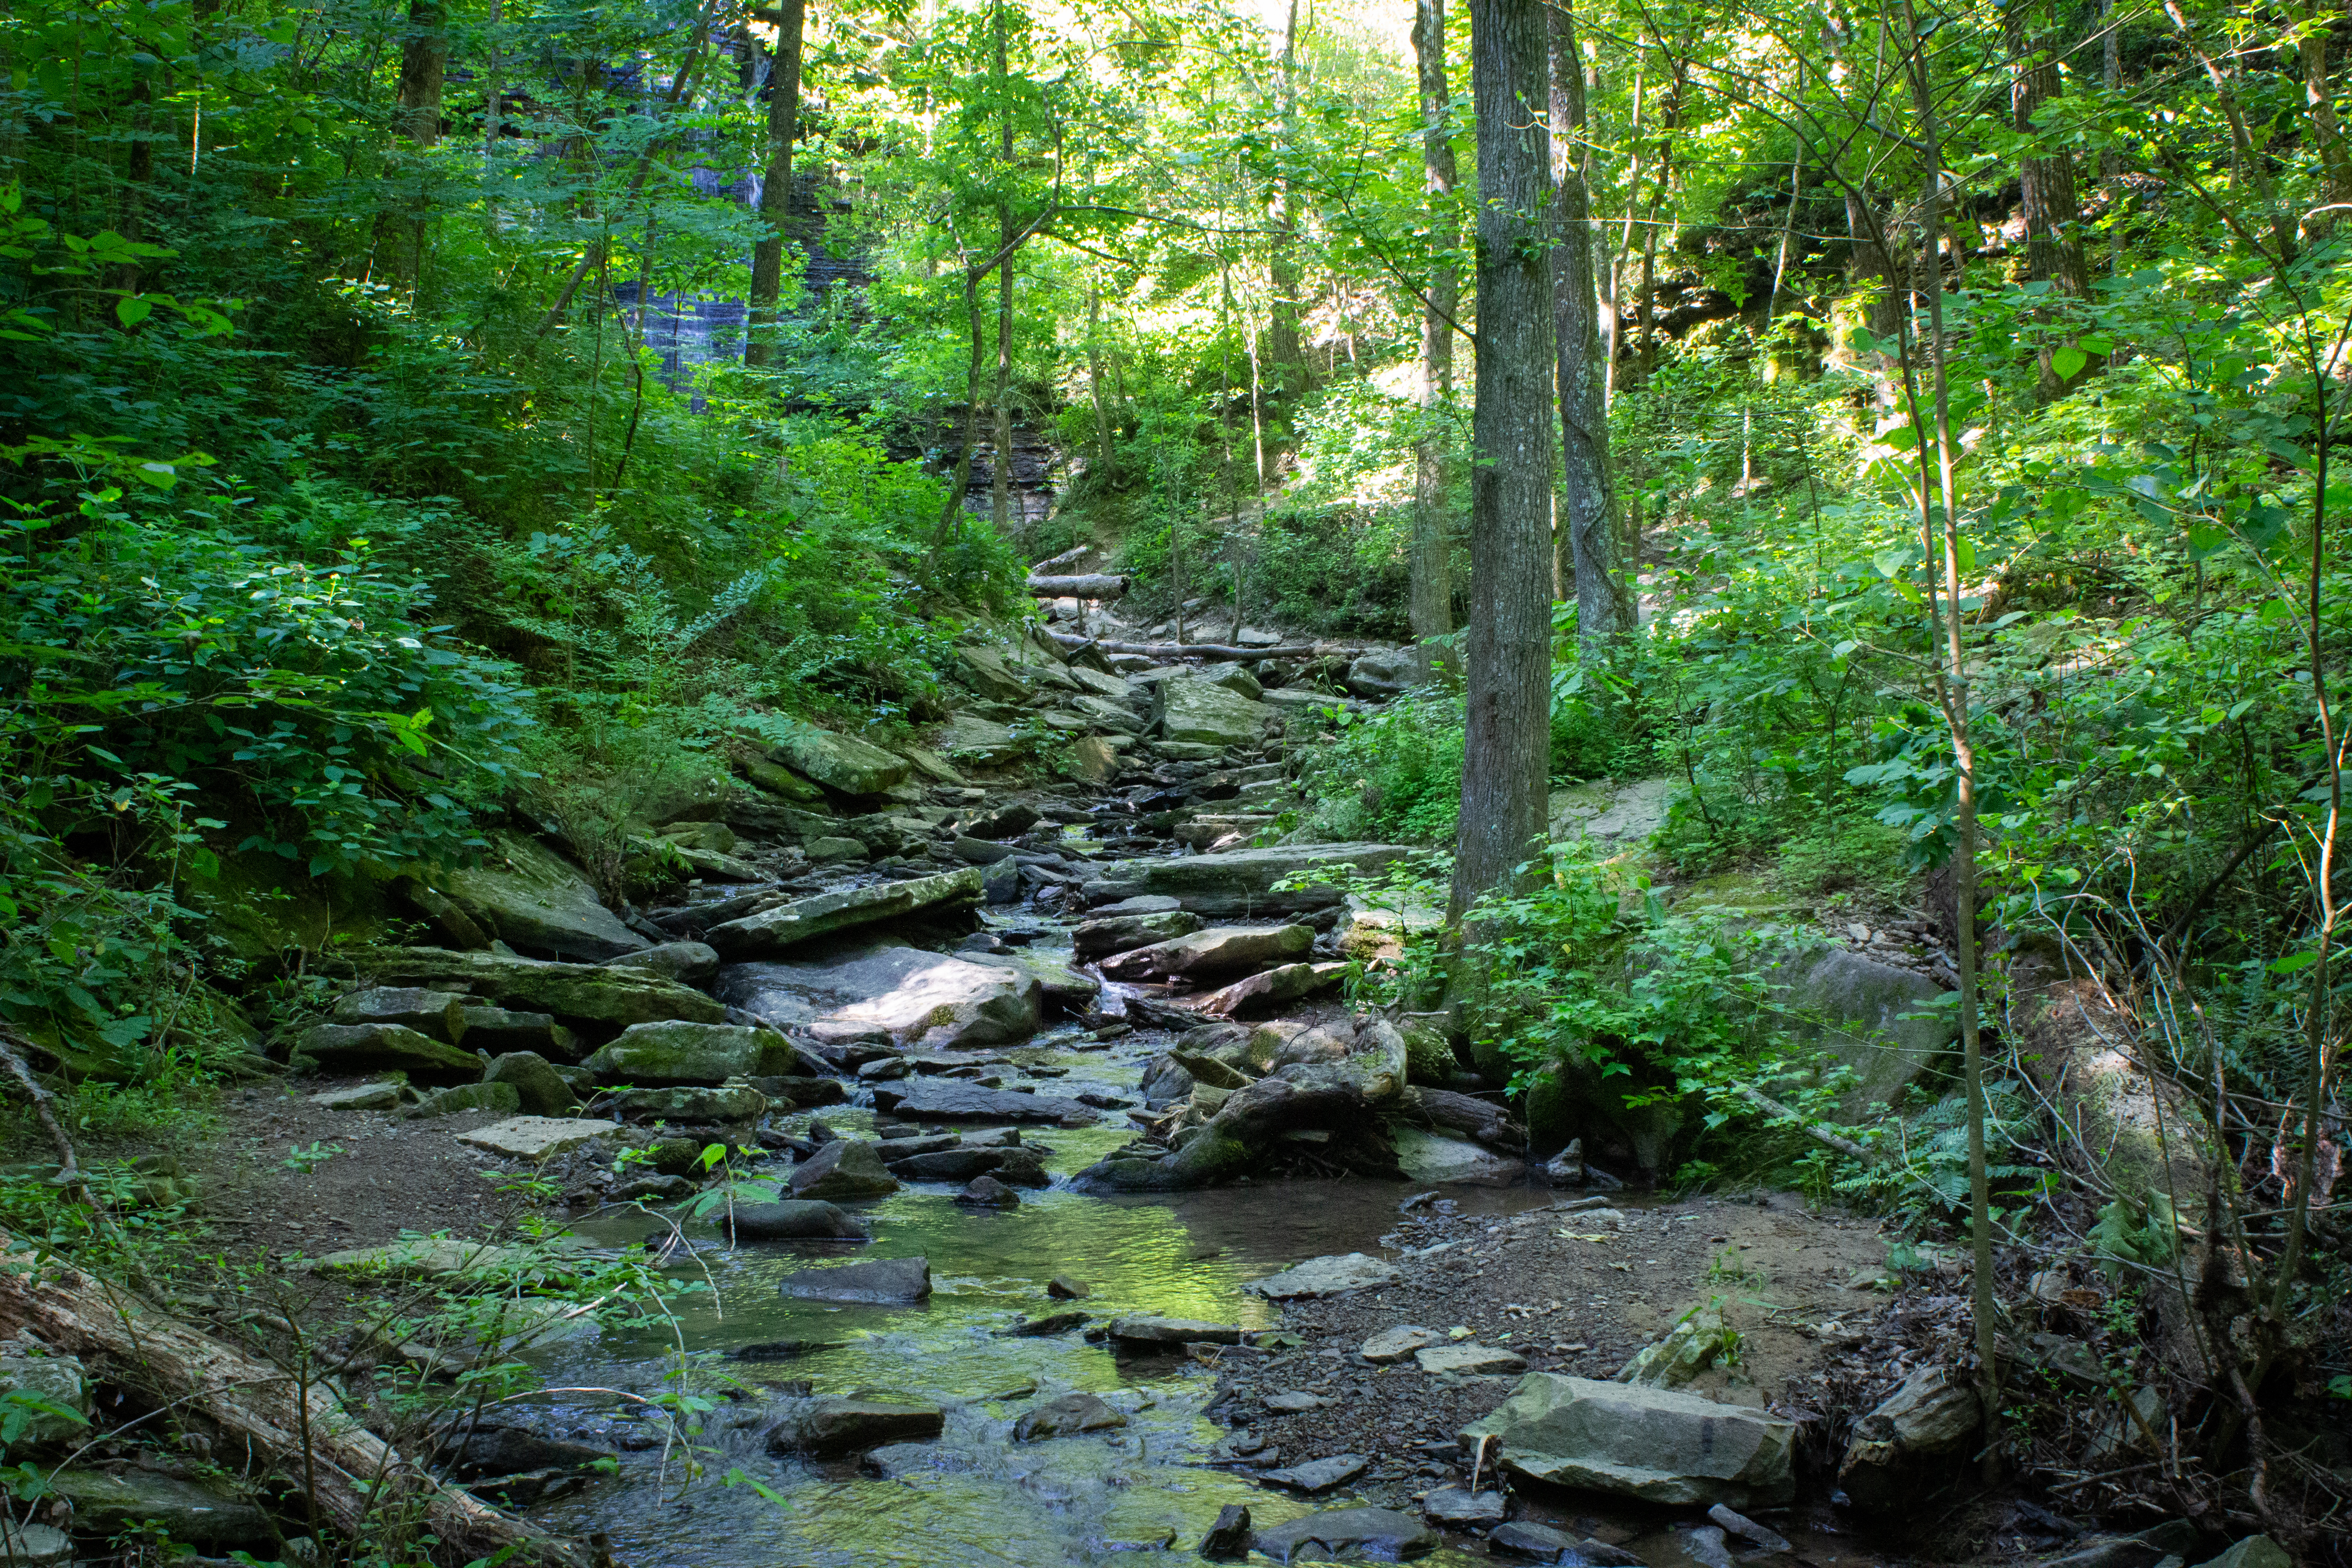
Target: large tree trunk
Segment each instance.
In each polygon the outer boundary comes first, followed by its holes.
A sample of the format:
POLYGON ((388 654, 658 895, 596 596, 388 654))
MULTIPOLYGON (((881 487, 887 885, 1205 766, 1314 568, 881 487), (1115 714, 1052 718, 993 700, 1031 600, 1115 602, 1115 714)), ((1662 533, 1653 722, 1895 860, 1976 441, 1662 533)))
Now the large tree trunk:
POLYGON ((1472 609, 1468 626, 1465 763, 1452 896, 1454 915, 1510 878, 1542 826, 1549 756, 1549 453, 1554 370, 1550 347, 1551 306, 1546 20, 1541 0, 1472 0, 1473 83, 1477 127, 1478 216, 1475 449, 1471 491, 1472 609))
POLYGON ((797 134, 803 69, 805 0, 782 0, 778 38, 770 77, 766 135, 769 160, 762 176, 760 208, 763 230, 753 249, 745 363, 759 366, 772 363, 773 329, 780 293, 792 184, 793 152, 797 134))
POLYGON ((447 17, 445 0, 410 0, 407 30, 404 42, 398 89, 397 133, 422 148, 436 145, 442 132, 443 92, 448 49, 447 17))
POLYGON ((139 1390, 158 1405, 207 1418, 225 1430, 224 1455, 244 1450, 314 1500, 321 1518, 353 1538, 437 1537, 452 1563, 499 1557, 510 1563, 572 1568, 582 1558, 561 1542, 436 1480, 345 1411, 321 1375, 304 1389, 293 1374, 256 1359, 82 1272, 53 1263, 26 1272, 0 1271, 0 1331, 10 1337, 26 1330, 52 1349, 92 1362, 104 1377, 139 1390))
POLYGON ((2297 25, 2299 60, 2305 95, 2308 136, 2319 156, 2322 174, 2322 208, 2307 215, 2302 226, 2305 238, 2312 241, 2329 234, 2347 214, 2326 208, 2352 205, 2352 147, 2348 147, 2335 107, 2328 59, 2333 15, 2315 5, 2306 4, 2293 13, 2297 25))
MULTIPOLYGON (((2021 153, 2019 162, 2030 278, 2053 283, 2058 292, 2080 300, 2089 299, 2089 270, 2081 236, 2081 213, 2072 158, 2062 148, 2052 157, 2021 153)), ((2033 134, 2038 111, 2063 90, 2054 58, 2032 26, 2027 13, 2035 0, 2013 0, 2002 14, 2007 44, 2011 59, 2011 127, 2021 133, 2033 134)), ((2053 397, 2064 384, 2052 366, 2052 345, 2046 342, 2039 350, 2041 395, 2053 397)))
MULTIPOLYGON (((1009 199, 999 202, 1000 250, 995 375, 993 395, 993 447, 992 468, 992 517, 1000 540, 1012 538, 1011 497, 1012 427, 1010 411, 1010 387, 1013 328, 1013 253, 1016 231, 1009 199)), ((1009 83, 1009 66, 1003 0, 997 0, 992 8, 994 37, 994 65, 1001 131, 1000 155, 1005 177, 1010 177, 1015 150, 1009 83)))
POLYGON ((1096 429, 1096 465, 1105 483, 1114 479, 1114 448, 1103 363, 1099 347, 1099 292, 1090 285, 1087 293, 1087 334, 1088 382, 1096 429))
POLYGON ((1583 159, 1570 132, 1581 132, 1585 121, 1584 83, 1572 10, 1563 0, 1548 7, 1551 112, 1556 242, 1552 254, 1558 392, 1563 437, 1561 531, 1566 535, 1579 617, 1580 647, 1585 658, 1596 658, 1633 631, 1635 617, 1630 585, 1620 558, 1617 509, 1609 450, 1604 362, 1601 358, 1593 267, 1590 197, 1583 159))
MULTIPOLYGON (((1304 390, 1308 377, 1299 331, 1300 270, 1296 253, 1296 223, 1287 177, 1277 174, 1269 197, 1269 221, 1273 233, 1266 250, 1269 287, 1266 358, 1274 374, 1272 397, 1278 426, 1286 429, 1296 395, 1304 390)), ((1291 142, 1298 12, 1297 0, 1290 0, 1279 62, 1282 119, 1280 143, 1286 150, 1291 142)))
MULTIPOLYGON (((1417 641, 1444 636, 1453 629, 1449 542, 1445 522, 1445 441, 1436 426, 1451 394, 1454 322, 1460 296, 1458 274, 1450 259, 1433 263, 1423 323, 1419 402, 1424 422, 1415 447, 1415 484, 1412 542, 1410 562, 1411 629, 1417 641)), ((1431 199, 1432 244, 1441 254, 1452 249, 1454 240, 1448 205, 1458 176, 1448 126, 1451 100, 1445 61, 1444 0, 1419 0, 1412 36, 1423 124, 1424 186, 1431 199)))

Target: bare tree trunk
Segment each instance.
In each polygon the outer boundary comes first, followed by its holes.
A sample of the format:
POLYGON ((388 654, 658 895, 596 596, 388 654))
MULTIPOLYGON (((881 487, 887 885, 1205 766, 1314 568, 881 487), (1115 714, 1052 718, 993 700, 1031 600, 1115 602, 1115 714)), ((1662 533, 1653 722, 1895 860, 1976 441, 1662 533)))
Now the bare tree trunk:
MULTIPOLYGON (((2089 269, 2081 235, 2081 213, 2072 159, 2062 147, 2053 157, 2021 153, 2019 160, 2022 211, 2027 235, 2029 277, 2052 282, 2057 291, 2075 300, 2089 299, 2089 269)), ((2011 64, 2011 128, 2031 136, 2036 129, 2035 118, 2043 105, 2061 95, 2062 85, 2054 58, 2031 27, 2027 11, 2035 0, 2013 0, 2003 11, 2004 30, 2011 64)), ((2064 384, 2052 365, 2053 345, 2046 342, 2039 349, 2041 396, 2055 397, 2064 384)))
POLYGON ((1593 270, 1590 198, 1583 158, 1575 142, 1586 123, 1584 85, 1572 12, 1566 0, 1548 5, 1552 174, 1556 185, 1552 283, 1559 403, 1563 439, 1560 531, 1566 535, 1579 617, 1580 652, 1588 660, 1601 658, 1635 627, 1634 607, 1621 558, 1617 505, 1610 458, 1606 402, 1593 270))
MULTIPOLYGON (((1012 538, 1011 480, 1012 426, 1009 403, 1013 327, 1013 253, 1016 231, 1008 198, 999 205, 1001 258, 999 274, 992 489, 992 515, 999 538, 1012 538)), ((994 64, 1001 124, 1000 159, 1008 177, 1015 148, 1009 86, 1009 69, 1003 0, 993 4, 994 64)))
POLYGON ((1621 235, 1612 252, 1603 279, 1603 344, 1606 360, 1604 382, 1605 405, 1612 406, 1623 342, 1623 270, 1632 257, 1646 144, 1642 137, 1646 105, 1644 60, 1637 54, 1628 135, 1633 150, 1629 165, 1621 235))
POLYGON ((1669 194, 1675 167, 1675 135, 1686 96, 1688 64, 1679 54, 1669 53, 1668 63, 1672 75, 1657 139, 1657 163, 1653 191, 1643 226, 1641 284, 1636 302, 1639 340, 1637 350, 1639 369, 1644 380, 1654 368, 1656 350, 1655 300, 1655 261, 1661 215, 1669 194))
POLYGON ((2308 241, 2328 235, 2347 212, 2325 209, 2352 207, 2352 147, 2348 147, 2335 107, 2328 59, 2333 15, 2315 4, 2306 4, 2292 13, 2297 26, 2298 61, 2305 89, 2308 135, 2319 156, 2322 174, 2321 209, 2306 215, 2302 231, 2308 241))
POLYGON ((1917 489, 1922 545, 1930 563, 1941 555, 1944 605, 1939 612, 1932 585, 1927 600, 1932 629, 1942 643, 1935 681, 1954 752, 1956 771, 1955 956, 1967 1100, 1974 1339, 1979 1360, 1979 1390, 1987 1437, 1984 1466, 1988 1479, 1996 1471, 2000 1434, 1997 1323, 1986 1135, 1984 1067, 1979 1013, 1976 932, 1978 804, 1964 618, 1961 613, 1960 520, 1957 499, 1958 450, 1950 420, 1940 251, 1943 226, 1940 139, 1927 58, 1910 0, 1902 0, 1910 81, 1924 146, 1925 172, 1923 203, 1929 247, 1922 282, 1930 318, 1926 351, 1931 375, 1932 443, 1919 425, 1916 387, 1910 399, 1922 469, 1917 489), (1931 447, 1936 466, 1932 484, 1927 468, 1931 447))
MULTIPOLYGON (((1307 374, 1298 326, 1301 276, 1296 252, 1296 223, 1286 175, 1277 174, 1269 200, 1269 218, 1273 232, 1266 255, 1269 283, 1267 358, 1273 371, 1273 400, 1279 422, 1286 422, 1297 395, 1305 389, 1307 374)), ((1289 1, 1279 64, 1282 132, 1277 146, 1286 153, 1292 144, 1298 0, 1289 1)))
POLYGON ((1451 903, 1457 920, 1483 894, 1507 882, 1542 827, 1549 758, 1549 531, 1548 524, 1552 393, 1550 251, 1545 11, 1540 0, 1472 0, 1473 90, 1476 107, 1478 187, 1476 390, 1471 496, 1472 607, 1468 628, 1465 763, 1451 903))
POLYGON ((749 294, 749 315, 745 363, 753 366, 772 363, 774 326, 780 292, 793 180, 793 153, 797 132, 803 72, 805 0, 782 0, 778 38, 770 77, 766 132, 768 161, 762 178, 760 209, 763 230, 754 247, 749 294))
MULTIPOLYGON (((1436 426, 1451 396, 1454 321, 1460 306, 1459 275, 1449 259, 1433 263, 1423 323, 1419 403, 1424 421, 1416 447, 1413 527, 1410 565, 1410 627, 1418 643, 1453 631, 1450 548, 1445 523, 1445 443, 1436 426)), ((1444 0, 1419 0, 1412 34, 1423 126, 1424 189, 1430 197, 1433 247, 1448 252, 1454 242, 1448 205, 1458 174, 1449 132, 1451 96, 1446 72, 1444 0)), ((1424 669, 1431 655, 1423 649, 1424 669)))
POLYGON ((1090 393, 1096 428, 1096 462, 1106 483, 1114 477, 1113 445, 1102 359, 1099 345, 1099 298, 1097 289, 1090 285, 1087 293, 1087 350, 1090 393))
POLYGON ((409 0, 407 31, 403 47, 395 129, 398 134, 420 147, 436 146, 442 132, 443 92, 448 50, 446 0, 409 0))

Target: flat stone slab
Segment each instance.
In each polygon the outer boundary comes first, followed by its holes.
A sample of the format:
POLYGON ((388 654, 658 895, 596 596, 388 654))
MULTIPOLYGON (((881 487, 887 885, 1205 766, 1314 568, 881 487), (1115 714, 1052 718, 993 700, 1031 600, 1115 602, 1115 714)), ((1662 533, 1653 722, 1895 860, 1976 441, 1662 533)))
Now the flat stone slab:
POLYGON ((1504 1469, 1537 1480, 1674 1506, 1703 1506, 1719 1502, 1738 1510, 1788 1503, 1795 1494, 1792 1458, 1795 1425, 1759 1409, 1718 1403, 1687 1393, 1535 1372, 1523 1377, 1503 1405, 1461 1431, 1465 1444, 1495 1439, 1504 1469))
POLYGON ((368 948, 338 954, 338 963, 385 984, 467 990, 479 1003, 607 1031, 646 1022, 675 1020, 716 1024, 725 1021, 725 1007, 719 1000, 646 969, 537 960, 489 952, 424 948, 368 948))
POLYGON ((1116 1319, 1108 1326, 1110 1337, 1124 1343, 1175 1347, 1196 1342, 1234 1346, 1242 1343, 1244 1331, 1240 1327, 1198 1321, 1150 1316, 1137 1316, 1116 1319))
POLYGON ((534 1162, 608 1137, 620 1130, 614 1122, 597 1120, 520 1115, 458 1136, 458 1142, 508 1158, 534 1162))
POLYGON ((1005 1123, 1046 1122, 1068 1126, 1093 1126, 1099 1118, 1098 1112, 1073 1100, 992 1089, 959 1079, 918 1078, 875 1085, 871 1091, 877 1108, 906 1119, 928 1122, 959 1121, 1005 1123))
POLYGON ((1251 1547, 1279 1563, 1360 1560, 1408 1561, 1435 1551, 1443 1538, 1422 1521, 1393 1510, 1370 1507, 1322 1511, 1253 1532, 1251 1547))
POLYGON ((1480 1147, 1469 1141, 1398 1124, 1391 1129, 1400 1167, 1416 1183, 1451 1183, 1491 1186, 1514 1184, 1527 1177, 1527 1163, 1480 1147))
POLYGON ((1444 1487, 1430 1490, 1423 1500, 1423 1515, 1434 1523, 1454 1528, 1477 1527, 1501 1523, 1507 1513, 1507 1498, 1501 1491, 1472 1492, 1461 1487, 1444 1487))
POLYGON ((387 1110, 398 1108, 402 1085, 396 1082, 385 1081, 358 1085, 314 1094, 308 1097, 310 1103, 329 1109, 349 1110, 387 1110))
POLYGON ((937 907, 978 900, 982 890, 981 868, 974 867, 939 875, 816 895, 716 926, 707 935, 708 942, 724 957, 737 959, 770 954, 827 934, 937 907))
POLYGON ((839 1267, 803 1269, 784 1276, 779 1285, 780 1294, 791 1299, 883 1305, 916 1305, 927 1300, 931 1293, 930 1271, 927 1258, 869 1259, 839 1267))
POLYGON ((1411 1325, 1402 1325, 1378 1333, 1366 1340, 1359 1350, 1364 1359, 1375 1364, 1393 1364, 1410 1359, 1423 1348, 1444 1342, 1446 1336, 1443 1331, 1411 1325))
POLYGON ((1465 1375, 1499 1374, 1524 1372, 1528 1364, 1525 1358, 1507 1349, 1467 1342, 1459 1344, 1433 1345, 1415 1352, 1415 1360, 1424 1373, 1465 1375))
POLYGON ((1084 889, 1090 903, 1097 906, 1141 895, 1176 898, 1183 908, 1203 916, 1255 918, 1333 906, 1344 900, 1344 889, 1334 883, 1319 882, 1276 892, 1276 885, 1297 874, 1320 870, 1374 875, 1414 852, 1407 847, 1355 842, 1322 845, 1277 846, 1181 857, 1122 860, 1106 865, 1084 889))
POLYGON ((1362 1253, 1316 1258, 1245 1286, 1246 1290, 1278 1301, 1343 1294, 1393 1283, 1399 1276, 1397 1266, 1362 1253))
POLYGON ((937 1439, 944 1429, 944 1411, 936 1405, 878 1400, 836 1399, 820 1402, 779 1428, 769 1443, 772 1448, 793 1449, 817 1455, 838 1455, 885 1446, 937 1439))
POLYGON ((1265 1395, 1262 1403, 1265 1409, 1276 1414, 1298 1414, 1320 1407, 1329 1402, 1320 1395, 1307 1391, 1286 1391, 1265 1395))
POLYGON ((1297 1465, 1261 1472, 1261 1480, 1311 1495, 1331 1489, 1362 1474, 1369 1467, 1369 1460, 1362 1455, 1342 1454, 1297 1465))

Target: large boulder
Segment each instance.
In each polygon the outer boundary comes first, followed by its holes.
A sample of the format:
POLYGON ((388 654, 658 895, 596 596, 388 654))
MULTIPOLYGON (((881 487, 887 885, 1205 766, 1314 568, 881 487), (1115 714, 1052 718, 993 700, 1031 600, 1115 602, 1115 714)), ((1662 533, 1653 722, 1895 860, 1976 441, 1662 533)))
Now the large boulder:
POLYGON ((1417 1518, 1390 1510, 1362 1507, 1314 1513, 1252 1533, 1252 1549, 1281 1563, 1364 1560, 1399 1562, 1423 1557, 1436 1550, 1443 1541, 1437 1531, 1417 1518))
POLYGON ((1919 1369, 1857 1423, 1839 1470, 1838 1482, 1859 1507, 1874 1510, 1895 1508, 1908 1500, 1936 1489, 1952 1472, 1955 1461, 1970 1447, 1981 1426, 1981 1404, 1976 1392, 1962 1376, 1941 1365, 1919 1369))
POLYGON ((871 1091, 876 1107, 903 1119, 926 1122, 965 1121, 990 1123, 1050 1122, 1071 1127, 1093 1126, 1100 1118, 1096 1110, 1072 1099, 989 1089, 968 1080, 938 1077, 921 1077, 875 1084, 871 1091))
POLYGON ((982 893, 982 870, 974 867, 938 875, 831 892, 786 903, 715 926, 707 933, 709 944, 727 959, 739 960, 764 956, 829 934, 924 910, 950 909, 977 901, 982 893))
POLYGON ((1796 1036, 1829 1048, 1858 1080, 1843 1098, 1844 1113, 1853 1120, 1867 1117, 1874 1107, 1898 1104, 1906 1088, 1944 1068, 1958 1037, 1958 1010, 1937 1003, 1945 989, 1929 978, 1843 948, 1832 947, 1786 962, 1773 974, 1786 1022, 1797 1023, 1796 1036))
POLYGON ((113 1471, 70 1466, 47 1477, 47 1492, 69 1506, 75 1531, 92 1538, 109 1538, 154 1527, 174 1541, 206 1547, 257 1545, 274 1540, 276 1531, 264 1510, 242 1497, 145 1469, 113 1471))
POLYGON ((497 836, 480 866, 441 872, 426 885, 451 901, 486 932, 529 957, 593 963, 652 946, 604 905, 591 882, 578 868, 540 841, 516 836, 497 836))
POLYGON ((1027 668, 1007 658, 1002 649, 987 645, 968 644, 956 649, 957 677, 961 682, 981 696, 992 701, 1016 704, 1026 702, 1031 695, 1027 668))
POLYGON ((1350 966, 1342 961, 1285 963, 1234 982, 1207 996, 1201 1005, 1201 1012, 1219 1018, 1251 1018, 1269 1016, 1301 999, 1342 984, 1350 966))
POLYGON ((799 1451, 819 1456, 847 1454, 888 1444, 927 1441, 940 1437, 944 1428, 944 1411, 936 1405, 908 1401, 869 1399, 829 1399, 814 1404, 778 1427, 769 1439, 770 1449, 779 1452, 799 1451))
POLYGON ((579 1102, 573 1089, 544 1057, 530 1051, 509 1052, 492 1059, 483 1075, 485 1083, 509 1083, 517 1090, 521 1112, 536 1117, 555 1118, 568 1117, 579 1102))
POLYGON ((1179 908, 1154 912, 1106 916, 1081 922, 1072 932, 1073 952, 1080 960, 1116 954, 1190 935, 1202 928, 1200 917, 1179 908))
POLYGON ((1296 1065, 1230 1094, 1213 1116, 1187 1135, 1181 1147, 1156 1160, 1131 1150, 1114 1153, 1081 1173, 1082 1184, 1122 1191, 1178 1191, 1214 1185, 1246 1173, 1285 1131, 1305 1129, 1349 1129, 1361 1126, 1373 1111, 1356 1076, 1327 1065, 1296 1065))
POLYGON ((698 985, 707 982, 718 970, 720 960, 715 950, 698 942, 678 941, 666 942, 610 961, 614 966, 643 969, 685 984, 698 985))
POLYGON ((1143 894, 1175 897, 1184 909, 1210 918, 1258 918, 1324 909, 1341 902, 1345 890, 1331 882, 1312 881, 1276 892, 1277 884, 1323 869, 1371 876, 1415 852, 1403 846, 1360 843, 1284 845, 1172 858, 1124 860, 1107 864, 1083 889, 1091 905, 1143 894))
POLYGON ((789 1072, 799 1058, 791 1042, 772 1029, 739 1026, 669 1022, 633 1026, 614 1041, 590 1056, 583 1065, 603 1079, 655 1086, 725 1083, 729 1079, 776 1076, 789 1072))
POLYGON ((776 1026, 806 1028, 820 1041, 886 1035, 899 1045, 939 1049, 1012 1043, 1028 1038, 1041 1024, 1044 990, 1035 975, 1017 964, 996 964, 894 944, 843 942, 789 960, 733 964, 721 973, 719 993, 729 1002, 776 1026))
POLYGON ((1475 1142, 1401 1125, 1391 1131, 1399 1164, 1415 1183, 1448 1183, 1488 1186, 1511 1186, 1527 1176, 1526 1162, 1492 1152, 1475 1142))
POLYGON ((1016 1420, 1012 1433, 1016 1442, 1030 1442, 1124 1427, 1128 1423, 1128 1415, 1092 1393, 1074 1392, 1037 1405, 1016 1420))
POLYGON ((1223 746, 1255 746, 1263 738, 1270 712, 1262 703, 1199 679, 1177 677, 1160 681, 1154 689, 1149 728, 1163 741, 1223 746))
POLYGON ((339 999, 331 1014, 334 1023, 345 1025, 395 1025, 455 1046, 461 1043, 467 1026, 466 1015, 467 998, 460 993, 416 987, 369 987, 339 999))
POLYGON ((832 1202, 818 1200, 787 1200, 779 1202, 737 1205, 720 1217, 719 1225, 734 1242, 810 1239, 861 1241, 868 1238, 865 1227, 832 1202))
POLYGON ((906 779, 911 765, 902 758, 862 741, 813 727, 803 727, 770 752, 770 759, 845 796, 869 796, 882 794, 906 779))
POLYGON ((842 1137, 826 1143, 793 1169, 788 1184, 796 1199, 838 1201, 885 1196, 898 1190, 899 1184, 884 1164, 874 1144, 842 1137))
POLYGON ((27 1336, 0 1342, 0 1397, 22 1417, 23 1426, 15 1441, 24 1447, 42 1447, 90 1433, 91 1398, 85 1364, 76 1356, 51 1353, 27 1336))
POLYGON ((1250 973, 1302 958, 1313 945, 1314 929, 1303 924, 1257 926, 1218 926, 1107 957, 1099 966, 1106 976, 1124 980, 1201 979, 1250 973))
POLYGON ((1505 1469, 1533 1479, 1676 1506, 1722 1504, 1737 1510, 1783 1504, 1792 1500, 1794 1424, 1752 1408, 1717 1403, 1685 1393, 1537 1372, 1522 1378, 1507 1402, 1461 1433, 1465 1445, 1491 1439, 1505 1469))
MULTIPOLYGON (((379 984, 465 990, 485 1004, 549 1018, 602 1039, 639 1023, 676 1020, 716 1024, 725 1019, 725 1006, 710 996, 650 972, 630 968, 534 960, 509 955, 423 948, 371 948, 341 954, 344 965, 379 984)), ((469 1029, 481 1026, 469 1018, 469 1029)))
POLYGON ((331 1024, 312 1026, 297 1037, 292 1054, 329 1072, 352 1072, 397 1068, 424 1079, 478 1079, 482 1065, 475 1054, 397 1024, 331 1024))
POLYGON ((1359 656, 1349 666, 1343 682, 1351 694, 1365 699, 1384 700, 1398 696, 1424 677, 1412 649, 1372 649, 1359 656))
POLYGON ((932 737, 937 750, 947 755, 984 768, 1009 760, 1019 754, 1020 740, 1007 725, 977 715, 960 712, 951 714, 944 726, 932 737))
POLYGON ((927 1300, 931 1293, 930 1269, 927 1258, 919 1258, 871 1259, 845 1265, 802 1269, 784 1275, 779 1285, 780 1293, 789 1299, 881 1305, 916 1305, 927 1300))

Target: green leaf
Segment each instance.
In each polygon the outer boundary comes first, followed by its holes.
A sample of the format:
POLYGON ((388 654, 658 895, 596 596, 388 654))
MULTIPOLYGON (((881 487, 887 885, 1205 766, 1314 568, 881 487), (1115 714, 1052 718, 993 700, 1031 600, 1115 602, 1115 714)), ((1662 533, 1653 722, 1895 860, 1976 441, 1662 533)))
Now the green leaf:
POLYGON ((2063 345, 2053 351, 2052 357, 2052 368, 2061 380, 2071 380, 2081 373, 2089 363, 2089 356, 2080 348, 2071 345, 2063 345))
POLYGON ((147 319, 153 308, 152 300, 141 296, 126 296, 119 300, 115 310, 118 319, 125 328, 133 327, 147 319))
POLYGON ((2312 950, 2304 950, 2284 955, 2274 961, 2268 966, 2270 973, 2279 975, 2292 974, 2310 966, 2317 962, 2317 952, 2312 950))

